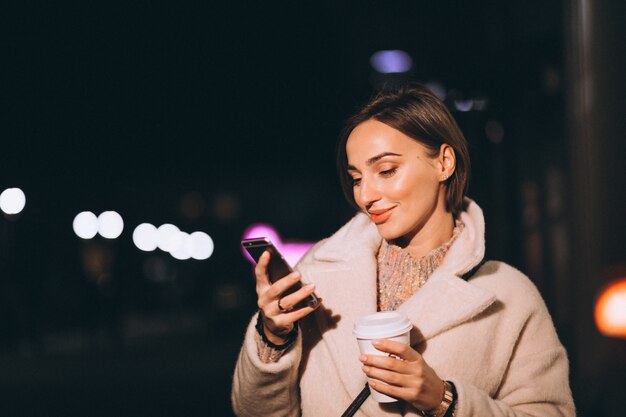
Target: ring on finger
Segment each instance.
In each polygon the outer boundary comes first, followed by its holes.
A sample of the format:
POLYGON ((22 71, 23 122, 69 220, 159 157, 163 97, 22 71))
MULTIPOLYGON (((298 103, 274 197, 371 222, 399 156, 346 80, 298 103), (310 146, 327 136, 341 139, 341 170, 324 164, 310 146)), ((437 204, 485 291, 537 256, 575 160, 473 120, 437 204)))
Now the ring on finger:
POLYGON ((286 308, 281 305, 281 299, 279 299, 277 300, 278 308, 281 312, 285 312, 290 310, 292 308, 286 308))

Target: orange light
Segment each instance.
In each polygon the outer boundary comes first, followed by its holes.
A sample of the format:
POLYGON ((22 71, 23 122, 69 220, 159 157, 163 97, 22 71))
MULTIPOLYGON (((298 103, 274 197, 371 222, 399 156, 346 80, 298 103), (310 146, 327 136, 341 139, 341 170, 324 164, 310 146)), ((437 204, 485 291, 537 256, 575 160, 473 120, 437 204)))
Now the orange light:
POLYGON ((626 278, 622 278, 612 282, 602 290, 596 302, 595 309, 595 318, 596 324, 600 332, 606 336, 615 337, 626 338, 626 278))

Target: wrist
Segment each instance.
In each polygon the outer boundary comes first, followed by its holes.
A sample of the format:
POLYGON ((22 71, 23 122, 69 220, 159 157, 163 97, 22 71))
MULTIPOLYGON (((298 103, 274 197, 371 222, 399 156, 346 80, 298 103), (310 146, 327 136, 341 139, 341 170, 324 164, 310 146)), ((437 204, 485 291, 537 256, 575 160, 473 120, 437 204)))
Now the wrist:
POLYGON ((278 350, 282 350, 287 348, 296 340, 298 331, 298 321, 294 322, 292 330, 287 333, 284 338, 276 335, 267 329, 264 322, 262 313, 259 310, 257 321, 255 327, 258 333, 265 344, 274 349, 278 350))
POLYGON ((454 386, 455 385, 448 381, 443 381, 443 396, 441 401, 439 405, 432 410, 424 411, 424 415, 427 417, 450 417, 454 416, 454 412, 456 404, 457 399, 457 395, 456 390, 454 386))
POLYGON ((273 343, 277 345, 281 345, 286 343, 288 341, 288 337, 289 333, 283 336, 278 335, 272 332, 264 322, 263 325, 263 329, 264 333, 268 340, 273 343))

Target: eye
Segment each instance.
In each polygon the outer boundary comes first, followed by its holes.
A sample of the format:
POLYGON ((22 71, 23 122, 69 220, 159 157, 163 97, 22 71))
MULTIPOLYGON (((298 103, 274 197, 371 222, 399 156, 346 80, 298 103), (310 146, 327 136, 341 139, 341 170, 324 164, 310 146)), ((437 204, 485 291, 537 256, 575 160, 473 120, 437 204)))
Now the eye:
POLYGON ((361 178, 352 178, 352 186, 354 187, 360 185, 361 181, 361 178))
POLYGON ((395 167, 393 168, 387 169, 380 172, 379 175, 384 176, 382 177, 387 177, 391 176, 396 173, 397 169, 397 167, 395 167))

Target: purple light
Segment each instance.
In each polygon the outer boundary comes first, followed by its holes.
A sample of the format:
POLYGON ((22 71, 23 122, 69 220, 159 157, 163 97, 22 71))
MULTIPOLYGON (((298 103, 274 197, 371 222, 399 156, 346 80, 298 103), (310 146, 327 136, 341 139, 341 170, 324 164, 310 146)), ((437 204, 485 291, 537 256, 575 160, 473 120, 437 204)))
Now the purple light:
POLYGON ((380 73, 401 73, 409 71, 412 66, 412 59, 406 52, 399 50, 382 50, 384 51, 379 51, 373 54, 370 59, 370 63, 375 70, 380 73))
MULTIPOLYGON (((254 224, 246 229, 243 235, 243 239, 263 237, 269 238, 291 266, 294 266, 300 259, 315 243, 309 242, 293 242, 289 243, 283 242, 275 228, 267 224, 254 224)), ((242 249, 245 257, 254 265, 254 262, 248 253, 242 249)))
POLYGON ((473 100, 454 100, 454 103, 455 107, 458 111, 465 112, 472 110, 473 104, 473 100))

